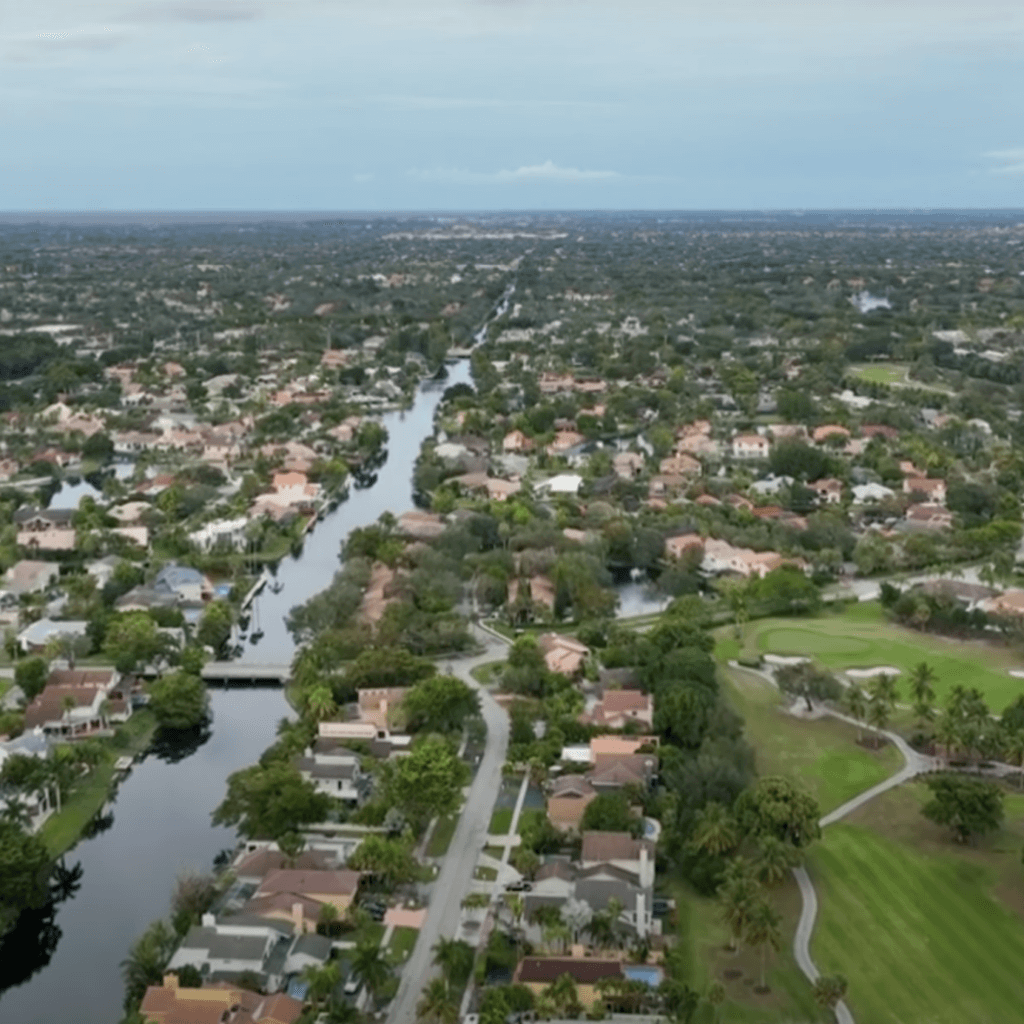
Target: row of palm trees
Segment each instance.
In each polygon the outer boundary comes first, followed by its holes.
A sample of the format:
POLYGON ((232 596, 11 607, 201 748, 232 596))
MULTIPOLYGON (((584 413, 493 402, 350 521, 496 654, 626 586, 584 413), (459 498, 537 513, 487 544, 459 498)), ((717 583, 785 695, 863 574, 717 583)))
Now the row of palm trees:
POLYGON ((26 754, 15 754, 8 758, 0 769, 0 783, 7 801, 1 815, 27 828, 31 821, 29 806, 34 797, 43 809, 60 811, 63 797, 83 772, 91 770, 101 763, 107 755, 103 745, 95 739, 88 739, 72 744, 62 744, 55 747, 48 758, 41 758, 26 754))

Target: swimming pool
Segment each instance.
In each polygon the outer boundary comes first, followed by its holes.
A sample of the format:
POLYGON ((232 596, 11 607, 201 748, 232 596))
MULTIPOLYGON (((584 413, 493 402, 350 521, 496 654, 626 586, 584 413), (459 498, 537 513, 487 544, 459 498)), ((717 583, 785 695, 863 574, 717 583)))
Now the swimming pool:
POLYGON ((661 982, 663 978, 663 972, 661 968, 656 966, 636 965, 624 965, 622 969, 623 975, 628 979, 632 981, 642 981, 652 988, 657 987, 661 982))

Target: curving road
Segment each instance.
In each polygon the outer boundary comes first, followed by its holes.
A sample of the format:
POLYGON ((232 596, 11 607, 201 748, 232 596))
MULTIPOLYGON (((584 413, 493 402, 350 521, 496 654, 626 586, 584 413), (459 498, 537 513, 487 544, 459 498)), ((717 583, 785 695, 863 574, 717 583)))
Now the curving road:
POLYGON ((485 646, 485 652, 473 657, 450 660, 450 671, 476 690, 480 697, 482 714, 487 726, 487 742, 477 773, 470 787, 458 825, 435 882, 426 917, 413 950, 403 968, 399 987, 388 1014, 389 1024, 408 1024, 416 1020, 416 1007, 426 983, 436 972, 433 962, 433 947, 440 937, 453 938, 461 920, 461 902, 470 890, 479 854, 484 846, 495 801, 501 788, 502 774, 509 738, 509 718, 487 690, 471 676, 471 670, 482 664, 505 658, 507 643, 497 635, 477 629, 476 636, 485 646))

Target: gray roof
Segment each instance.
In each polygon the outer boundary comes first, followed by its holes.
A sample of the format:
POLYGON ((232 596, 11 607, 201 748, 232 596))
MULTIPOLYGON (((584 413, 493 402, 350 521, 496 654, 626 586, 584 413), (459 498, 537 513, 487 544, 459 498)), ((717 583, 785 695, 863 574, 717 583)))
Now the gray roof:
POLYGON ((195 926, 189 931, 180 948, 184 948, 205 951, 207 959, 244 960, 263 960, 266 945, 266 938, 261 936, 241 936, 220 934, 215 928, 195 926))
POLYGON ((313 778, 352 779, 356 773, 356 766, 350 764, 344 765, 322 764, 311 758, 297 757, 294 762, 300 772, 308 772, 313 778))
POLYGON ((330 956, 332 947, 331 939, 314 933, 301 935, 295 942, 291 950, 292 954, 300 953, 325 962, 330 956))
POLYGON ((86 621, 56 621, 45 618, 33 623, 19 634, 18 639, 24 643, 36 645, 44 644, 53 637, 63 634, 74 636, 84 636, 88 625, 86 621))

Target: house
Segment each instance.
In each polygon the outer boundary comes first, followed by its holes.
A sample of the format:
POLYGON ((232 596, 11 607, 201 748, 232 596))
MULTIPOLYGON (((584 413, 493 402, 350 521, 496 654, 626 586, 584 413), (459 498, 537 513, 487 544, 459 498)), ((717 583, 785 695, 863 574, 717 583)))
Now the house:
POLYGON ((595 799, 597 792, 583 775, 566 774, 556 779, 551 788, 546 805, 548 818, 555 828, 578 831, 586 807, 595 799))
POLYGON ((590 653, 590 648, 571 637, 555 633, 547 633, 538 637, 537 642, 544 655, 545 663, 549 671, 572 677, 581 673, 586 659, 590 653))
POLYGON ((814 491, 819 500, 827 504, 839 504, 842 500, 843 487, 842 482, 833 478, 822 478, 809 484, 810 489, 814 491))
POLYGON ((443 533, 446 527, 440 515, 420 510, 411 510, 398 517, 398 530, 402 535, 415 540, 430 541, 435 539, 443 533))
POLYGON ((407 687, 382 687, 378 688, 359 689, 357 693, 359 715, 360 721, 372 724, 379 730, 386 730, 393 726, 400 711, 402 702, 409 691, 407 687))
POLYGON ((218 547, 240 550, 246 546, 247 540, 246 530, 249 522, 248 517, 240 517, 235 519, 225 520, 216 520, 206 524, 198 530, 189 535, 190 542, 204 552, 208 552, 218 547))
POLYGON ((293 940, 293 922, 245 917, 218 919, 213 913, 202 914, 201 924, 193 926, 169 961, 167 968, 169 972, 191 964, 208 980, 232 980, 244 972, 251 972, 259 976, 262 987, 272 991, 280 988, 284 978, 284 964, 293 940))
POLYGON ((612 459, 613 470, 621 479, 630 480, 634 479, 643 472, 645 465, 644 457, 636 452, 618 452, 612 459))
POLYGON ((60 636, 79 637, 85 637, 87 633, 88 622, 84 621, 57 621, 47 618, 43 618, 31 624, 18 634, 17 641, 23 652, 35 654, 43 653, 50 642, 60 636))
POLYGON ((948 529, 952 527, 954 518, 953 513, 940 504, 926 503, 917 503, 908 506, 905 516, 905 526, 913 529, 938 530, 948 529))
POLYGON ((794 478, 787 475, 776 475, 770 472, 768 475, 752 483, 748 490, 760 496, 774 495, 793 485, 794 478))
POLYGON ((371 781, 361 770, 360 759, 357 753, 338 746, 330 755, 320 754, 308 747, 305 755, 294 758, 293 762, 304 780, 313 784, 317 791, 352 805, 358 805, 369 791, 371 781))
POLYGON ((167 973, 161 986, 148 986, 139 1009, 147 1024, 294 1024, 302 1014, 303 1003, 283 993, 264 995, 225 984, 199 988, 180 987, 177 974, 167 973))
POLYGON ((619 920, 630 927, 641 939, 653 932, 653 885, 654 871, 653 864, 649 858, 644 869, 644 880, 631 870, 625 870, 610 863, 604 862, 578 868, 574 890, 574 898, 585 902, 596 911, 604 911, 614 899, 623 908, 619 920))
POLYGON ((623 978, 622 961, 579 957, 531 957, 524 957, 517 965, 512 982, 528 987, 535 995, 540 995, 547 987, 567 973, 576 984, 577 999, 587 1009, 602 998, 596 983, 605 978, 623 978))
POLYGON ((12 594, 19 595, 46 591, 59 578, 59 565, 55 563, 30 560, 21 560, 11 567, 5 575, 3 589, 12 594))
POLYGON ((271 872, 284 868, 287 863, 296 869, 313 870, 328 870, 334 866, 332 857, 324 851, 307 849, 290 859, 282 852, 271 844, 267 844, 242 852, 231 869, 238 881, 256 886, 271 872))
POLYGON ((546 489, 552 494, 576 495, 583 482, 583 478, 577 474, 559 474, 537 485, 537 490, 546 489))
POLYGON ((669 476, 693 477, 702 475, 703 467, 699 460, 686 453, 680 453, 662 459, 659 464, 660 473, 669 476))
POLYGON ((705 541, 702 567, 704 571, 713 574, 733 573, 745 577, 756 575, 762 578, 770 572, 782 565, 785 561, 781 555, 774 551, 758 552, 745 548, 737 548, 725 541, 710 538, 705 541))
POLYGON ((157 593, 172 596, 178 601, 189 604, 198 604, 211 598, 213 593, 212 583, 200 571, 190 567, 180 565, 171 561, 160 569, 153 583, 152 589, 157 593))
POLYGON ((1024 590, 1016 588, 1009 588, 1000 594, 979 602, 978 607, 987 614, 1000 617, 1014 617, 1019 618, 1024 617, 1024 590))
POLYGON ((553 456, 565 455, 586 442, 586 437, 574 430, 562 430, 556 432, 554 439, 546 448, 548 455, 553 456))
MULTIPOLYGON (((553 582, 545 575, 535 575, 528 580, 530 603, 534 605, 539 605, 553 611, 555 602, 555 588, 553 582)), ((507 602, 510 607, 515 606, 522 593, 521 582, 517 577, 509 580, 507 602)))
POLYGON ((359 872, 344 870, 318 870, 280 869, 269 873, 258 886, 256 896, 271 896, 281 893, 298 896, 334 906, 343 915, 354 899, 361 876, 359 872))
POLYGON ((903 492, 907 494, 919 493, 925 495, 925 501, 931 504, 945 505, 946 499, 946 482, 939 478, 934 478, 907 476, 903 482, 903 492))
POLYGON ((895 492, 886 486, 876 483, 867 483, 852 486, 853 504, 872 504, 886 499, 895 497, 895 492))
POLYGON ((140 1006, 140 1013, 149 1024, 293 1024, 301 1015, 304 1004, 282 992, 268 996, 237 988, 225 983, 201 988, 180 987, 177 974, 167 973, 161 986, 149 986, 140 1006))
POLYGON ((813 441, 818 444, 824 443, 831 438, 838 438, 849 439, 852 433, 846 428, 840 425, 834 424, 826 424, 818 427, 814 429, 811 436, 813 441))
POLYGON ((76 738, 107 728, 110 721, 124 721, 132 715, 132 705, 125 692, 118 687, 120 676, 114 669, 91 669, 87 670, 57 670, 51 673, 46 685, 25 710, 25 730, 38 729, 49 735, 76 738))
POLYGON ((504 453, 526 453, 532 451, 535 443, 520 430, 517 429, 510 432, 503 438, 502 446, 504 453))
POLYGON ((770 449, 770 443, 767 438, 757 434, 745 434, 735 436, 730 444, 733 457, 737 459, 764 459, 768 457, 770 449))
POLYGON ((631 787, 645 789, 649 788, 657 773, 658 767, 658 758, 653 754, 644 754, 637 753, 618 757, 605 756, 597 758, 595 765, 586 775, 586 779, 596 791, 603 792, 631 787))
POLYGON ((665 557, 671 559, 680 559, 689 549, 703 549, 704 543, 704 538, 697 534, 691 533, 667 538, 665 542, 665 557))
POLYGON ((860 429, 861 435, 869 440, 876 437, 880 437, 888 441, 896 441, 900 435, 899 429, 887 425, 879 424, 863 424, 860 429))
POLYGON ((648 889, 653 888, 655 875, 655 854, 654 843, 645 839, 636 839, 627 832, 616 832, 587 830, 582 833, 582 844, 579 862, 585 869, 607 864, 636 876, 640 887, 648 889))
POLYGON ((636 723, 650 730, 653 726, 654 701, 651 695, 630 689, 610 689, 605 691, 601 698, 590 711, 580 716, 580 722, 613 729, 621 729, 630 723, 636 723))

